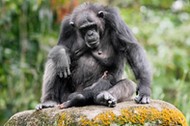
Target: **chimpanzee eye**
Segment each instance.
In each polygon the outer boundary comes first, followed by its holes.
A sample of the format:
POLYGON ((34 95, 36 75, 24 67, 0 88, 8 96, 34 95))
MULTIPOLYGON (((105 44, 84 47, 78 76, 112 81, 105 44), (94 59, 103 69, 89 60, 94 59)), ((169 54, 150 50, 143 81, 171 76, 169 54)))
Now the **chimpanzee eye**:
POLYGON ((83 37, 84 35, 85 37, 86 31, 87 33, 87 28, 80 28, 79 30, 83 37))
POLYGON ((85 28, 81 28, 80 31, 81 33, 85 33, 87 30, 86 26, 85 28))
POLYGON ((97 32, 97 25, 94 25, 94 28, 97 32))
POLYGON ((90 26, 89 25, 89 29, 95 29, 97 32, 97 25, 95 24, 90 26))

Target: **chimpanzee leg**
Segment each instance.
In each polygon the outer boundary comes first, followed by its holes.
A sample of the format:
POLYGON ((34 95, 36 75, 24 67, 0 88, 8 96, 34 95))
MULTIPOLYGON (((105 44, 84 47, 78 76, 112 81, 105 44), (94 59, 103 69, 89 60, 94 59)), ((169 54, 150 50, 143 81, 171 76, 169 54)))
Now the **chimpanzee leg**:
POLYGON ((83 91, 79 92, 75 92, 70 95, 69 94, 68 101, 64 102, 60 105, 60 108, 66 108, 74 106, 82 106, 96 103, 94 102, 94 98, 101 92, 105 90, 106 90, 110 89, 113 85, 107 80, 102 78, 101 77, 98 81, 91 86, 84 89, 83 91))

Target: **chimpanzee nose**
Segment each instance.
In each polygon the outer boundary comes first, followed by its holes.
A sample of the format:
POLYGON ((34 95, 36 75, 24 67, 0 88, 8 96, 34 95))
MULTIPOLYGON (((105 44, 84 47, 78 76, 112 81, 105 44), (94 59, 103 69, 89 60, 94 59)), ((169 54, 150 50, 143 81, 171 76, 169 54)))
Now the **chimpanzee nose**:
POLYGON ((93 31, 90 30, 87 32, 88 36, 92 36, 93 35, 93 31))

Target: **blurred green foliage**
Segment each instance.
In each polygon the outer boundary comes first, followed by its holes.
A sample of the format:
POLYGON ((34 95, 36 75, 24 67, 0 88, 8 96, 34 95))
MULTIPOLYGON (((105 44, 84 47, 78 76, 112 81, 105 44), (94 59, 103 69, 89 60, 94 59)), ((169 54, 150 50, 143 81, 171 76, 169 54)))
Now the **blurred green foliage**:
MULTIPOLYGON (((50 3, 44 0, 17 0, 13 1, 9 0, 2 0, 0 3, 0 124, 2 124, 12 115, 17 112, 29 109, 34 109, 35 105, 39 102, 41 94, 41 86, 44 64, 49 50, 57 43, 59 32, 60 23, 55 22, 56 17, 55 12, 51 10, 50 3)), ((173 104, 181 110, 186 117, 189 124, 190 124, 190 113, 189 109, 190 103, 190 41, 190 5, 189 1, 181 0, 176 1, 170 0, 143 0, 139 1, 127 0, 115 1, 111 0, 111 4, 118 6, 121 12, 123 18, 135 34, 140 43, 146 48, 149 59, 152 64, 153 72, 154 76, 152 86, 152 98, 165 100, 173 104), (183 5, 179 7, 176 5, 183 5)), ((131 76, 131 71, 128 75, 131 76)))

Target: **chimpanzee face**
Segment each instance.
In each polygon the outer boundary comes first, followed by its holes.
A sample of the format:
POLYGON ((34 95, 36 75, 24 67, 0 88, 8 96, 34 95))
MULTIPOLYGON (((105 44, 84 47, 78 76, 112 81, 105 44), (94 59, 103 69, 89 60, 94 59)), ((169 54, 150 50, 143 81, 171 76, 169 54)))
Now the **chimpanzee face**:
POLYGON ((102 13, 100 12, 97 14, 92 11, 85 11, 83 12, 82 12, 78 15, 76 15, 75 19, 76 20, 69 23, 73 26, 74 26, 79 33, 81 37, 82 37, 85 42, 86 45, 90 48, 94 48, 98 47, 98 46, 100 43, 100 35, 101 37, 100 33, 104 32, 103 31, 104 24, 102 20, 103 11, 102 13))

